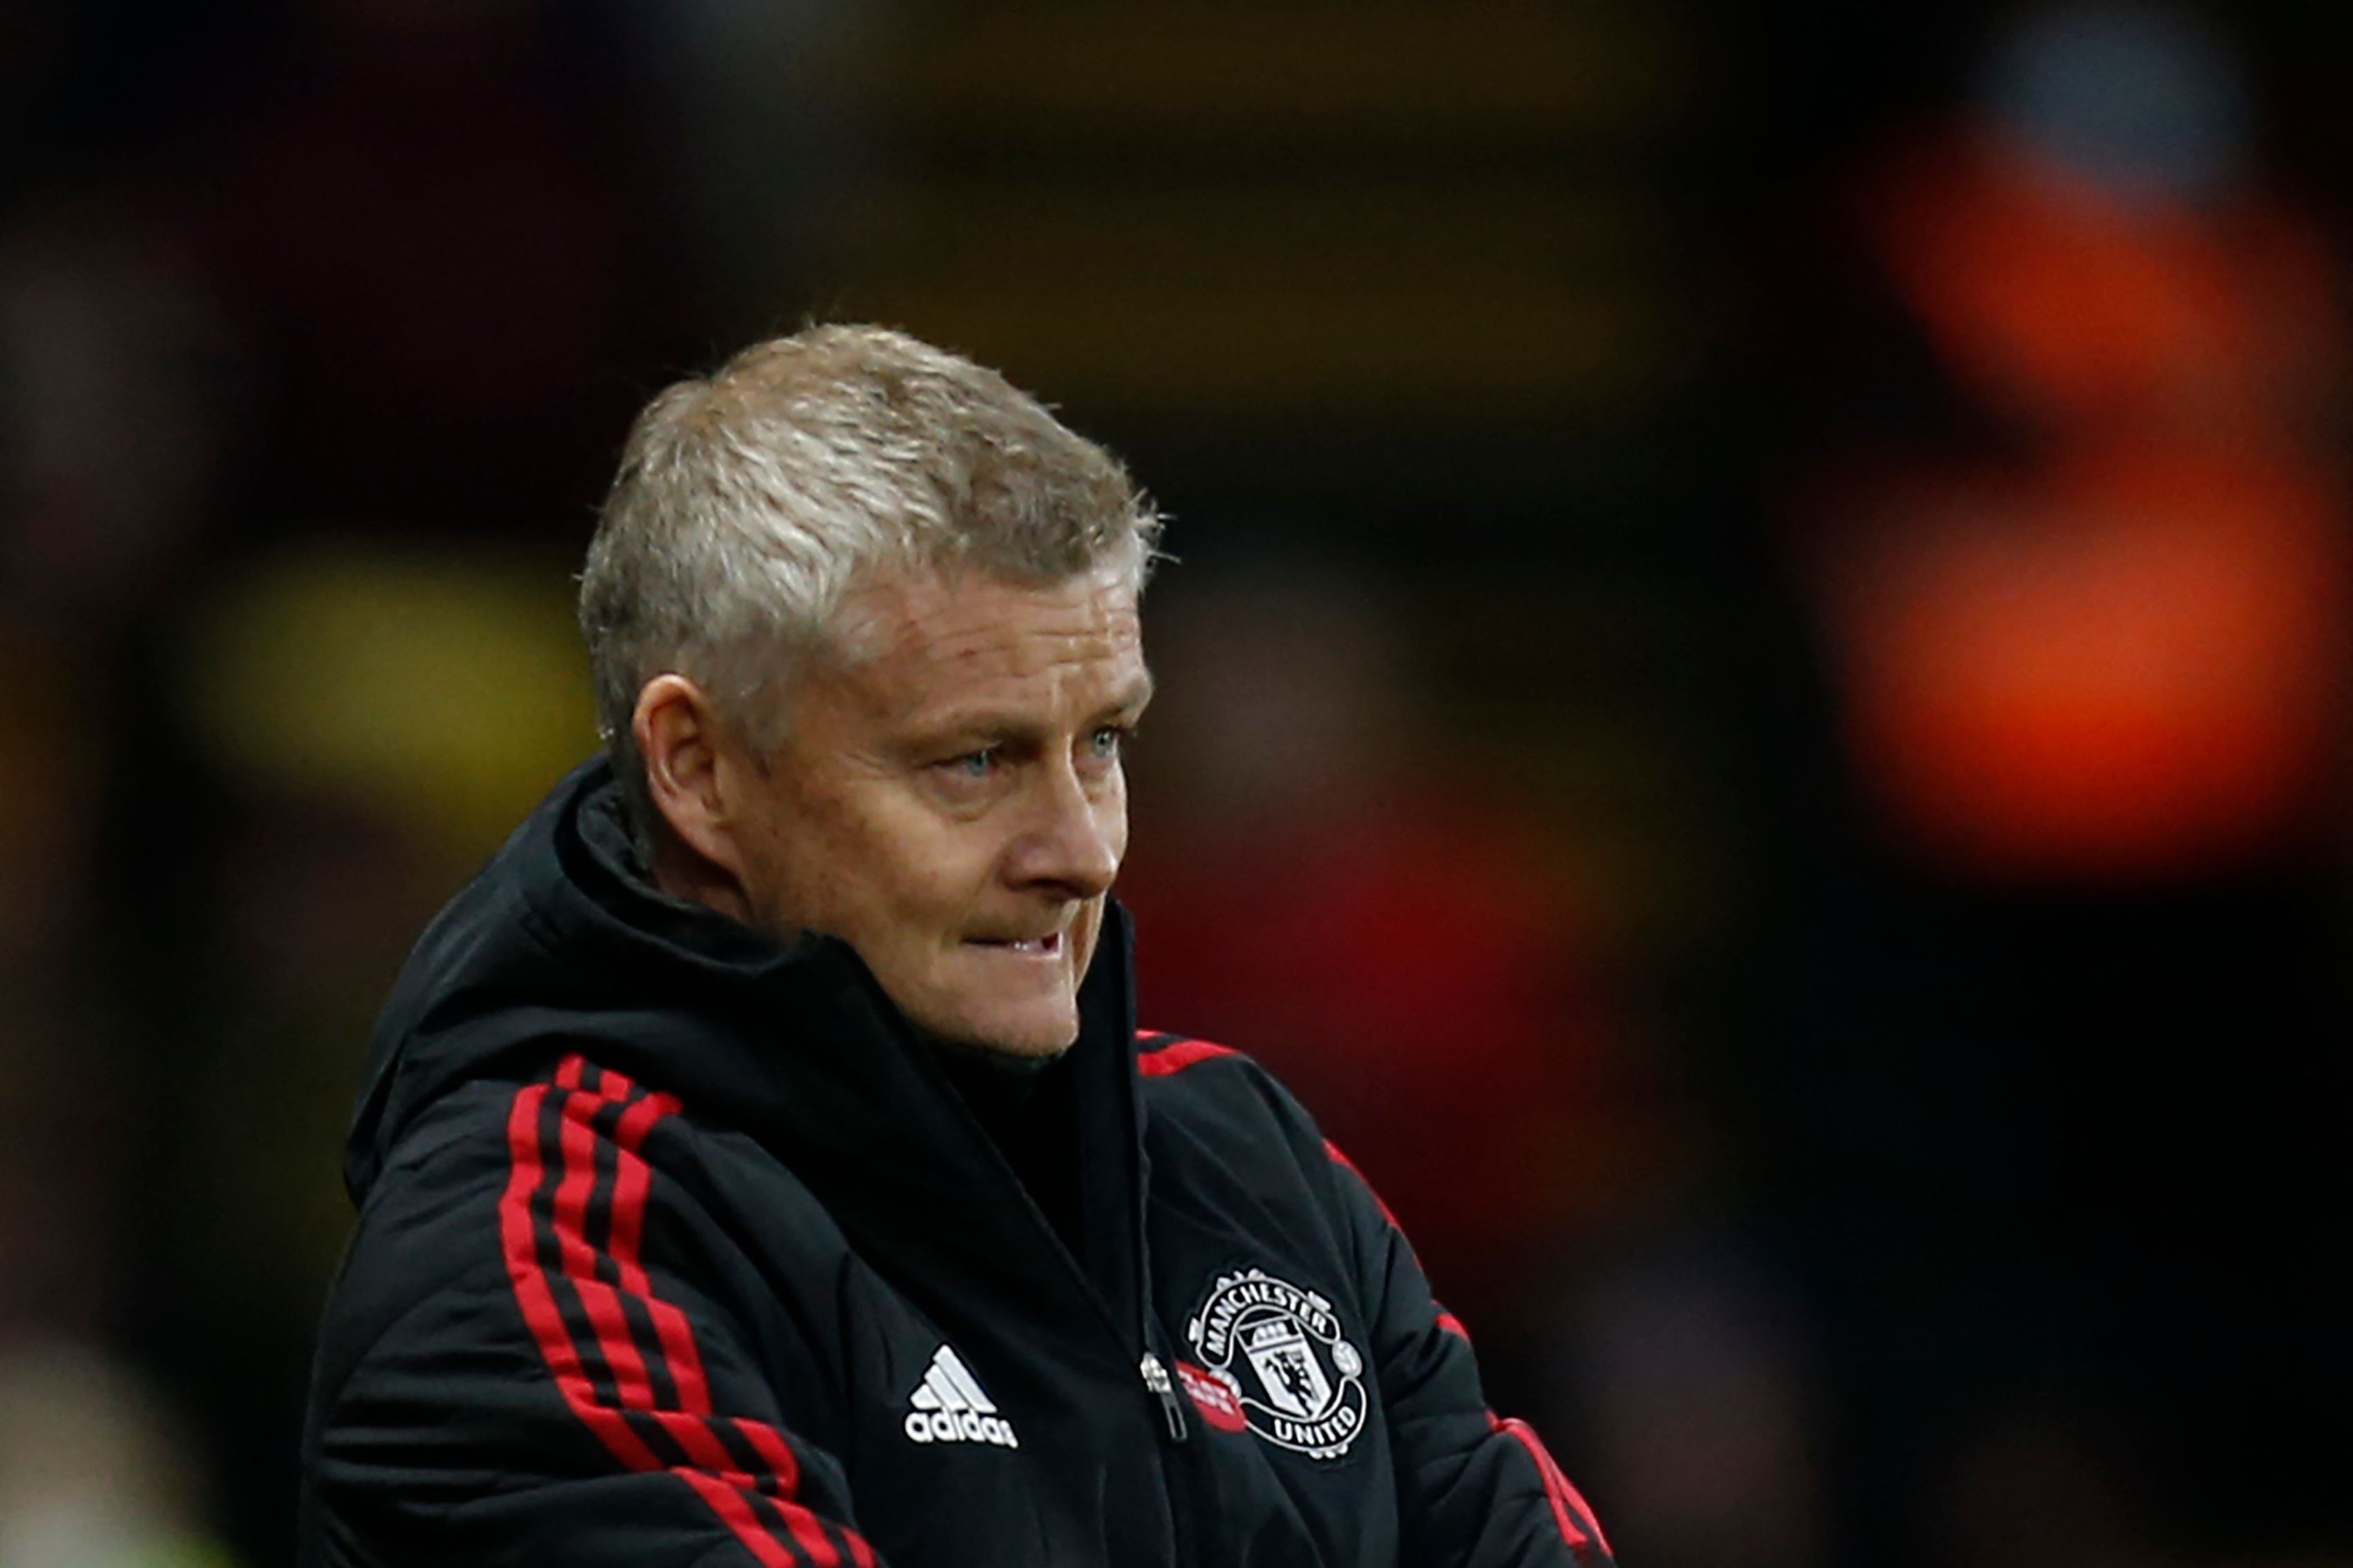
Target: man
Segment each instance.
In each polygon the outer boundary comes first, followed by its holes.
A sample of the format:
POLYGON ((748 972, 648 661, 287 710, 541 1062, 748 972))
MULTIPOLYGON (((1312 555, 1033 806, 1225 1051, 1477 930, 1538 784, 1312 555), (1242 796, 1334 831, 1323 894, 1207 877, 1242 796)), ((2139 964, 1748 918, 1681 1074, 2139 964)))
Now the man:
POLYGON ((1108 896, 1126 844, 1121 749, 1150 697, 1137 606, 1159 525, 1118 464, 990 372, 891 331, 827 327, 762 346, 659 397, 638 422, 591 550, 581 594, 608 757, 568 779, 424 936, 385 1010, 345 1168, 361 1220, 324 1324, 305 1442, 304 1561, 322 1564, 1572 1564, 1607 1561, 1599 1529, 1529 1430, 1485 1408, 1469 1346, 1373 1194, 1276 1083, 1233 1051, 1134 1029, 1125 921, 1108 896))

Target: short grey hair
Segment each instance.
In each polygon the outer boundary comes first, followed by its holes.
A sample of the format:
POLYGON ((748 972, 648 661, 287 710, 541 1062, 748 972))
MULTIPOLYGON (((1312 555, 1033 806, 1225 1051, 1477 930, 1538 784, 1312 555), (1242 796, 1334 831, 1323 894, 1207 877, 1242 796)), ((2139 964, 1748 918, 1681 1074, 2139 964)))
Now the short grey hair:
POLYGON ((1069 429, 996 372, 893 330, 828 324, 746 349, 712 375, 681 381, 655 396, 632 427, 580 576, 579 617, 591 660, 600 731, 636 834, 645 841, 654 819, 631 723, 644 685, 667 671, 694 679, 758 750, 782 740, 782 680, 825 645, 835 613, 853 588, 881 568, 978 569, 1012 581, 1047 584, 1095 570, 1124 570, 1139 593, 1155 558, 1162 521, 1115 457, 1069 429))

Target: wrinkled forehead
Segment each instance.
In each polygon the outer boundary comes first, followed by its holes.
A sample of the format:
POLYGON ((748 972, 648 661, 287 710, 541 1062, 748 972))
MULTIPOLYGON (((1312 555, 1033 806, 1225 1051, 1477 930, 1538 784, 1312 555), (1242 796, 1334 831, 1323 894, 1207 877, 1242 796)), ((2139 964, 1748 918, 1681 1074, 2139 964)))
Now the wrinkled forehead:
POLYGON ((1029 580, 975 567, 923 566, 876 568, 853 581, 827 621, 826 651, 835 668, 846 669, 927 652, 941 657, 968 657, 972 646, 992 641, 1097 636, 1132 641, 1139 633, 1138 597, 1126 572, 1105 566, 1055 579, 1029 580))
POLYGON ((827 660, 830 669, 896 709, 925 706, 982 692, 1052 689, 1082 700, 1127 700, 1127 689, 1149 684, 1143 657, 1138 591, 1131 572, 1108 565, 1052 581, 1024 581, 973 568, 913 568, 886 572, 852 587, 833 619, 827 660))

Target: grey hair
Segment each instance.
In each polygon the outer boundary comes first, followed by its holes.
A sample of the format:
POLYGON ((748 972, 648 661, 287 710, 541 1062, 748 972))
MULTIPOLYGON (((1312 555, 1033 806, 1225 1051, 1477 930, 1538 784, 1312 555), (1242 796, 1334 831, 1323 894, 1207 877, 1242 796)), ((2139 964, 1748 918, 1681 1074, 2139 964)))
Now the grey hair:
POLYGON ((1102 568, 1124 571, 1139 593, 1155 558, 1162 521, 1115 457, 1067 427, 997 373, 893 330, 829 324, 745 349, 712 375, 678 382, 653 399, 633 426, 581 574, 579 617, 590 657, 600 731, 637 837, 647 842, 654 818, 633 731, 635 706, 647 681, 670 671, 692 679, 758 751, 782 741, 781 682, 825 644, 836 611, 853 588, 881 568, 980 569, 1011 581, 1046 584, 1102 568))

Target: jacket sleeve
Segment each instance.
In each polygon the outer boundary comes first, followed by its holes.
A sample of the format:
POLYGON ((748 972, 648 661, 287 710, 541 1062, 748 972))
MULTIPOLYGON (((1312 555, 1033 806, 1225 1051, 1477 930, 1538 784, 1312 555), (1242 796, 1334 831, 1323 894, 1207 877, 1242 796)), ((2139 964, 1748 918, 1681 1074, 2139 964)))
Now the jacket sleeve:
POLYGON ((1384 1204, 1341 1150, 1326 1142, 1342 1206, 1356 1244, 1375 1324, 1371 1349, 1385 1405, 1398 1479, 1403 1562, 1455 1568, 1599 1568, 1615 1561, 1591 1510, 1526 1422, 1497 1416, 1485 1403, 1468 1331, 1435 1301, 1414 1252, 1384 1204))
POLYGON ((326 1318, 305 1443, 301 1540, 305 1568, 544 1563, 574 1568, 871 1568, 879 1559, 859 1532, 841 1465, 806 1432, 824 1427, 829 1368, 780 1310, 748 1321, 734 1247, 680 1183, 658 1173, 649 1148, 686 1135, 673 1101, 571 1059, 547 1082, 503 1088, 404 1142, 418 1152, 387 1173, 364 1216, 326 1318))

